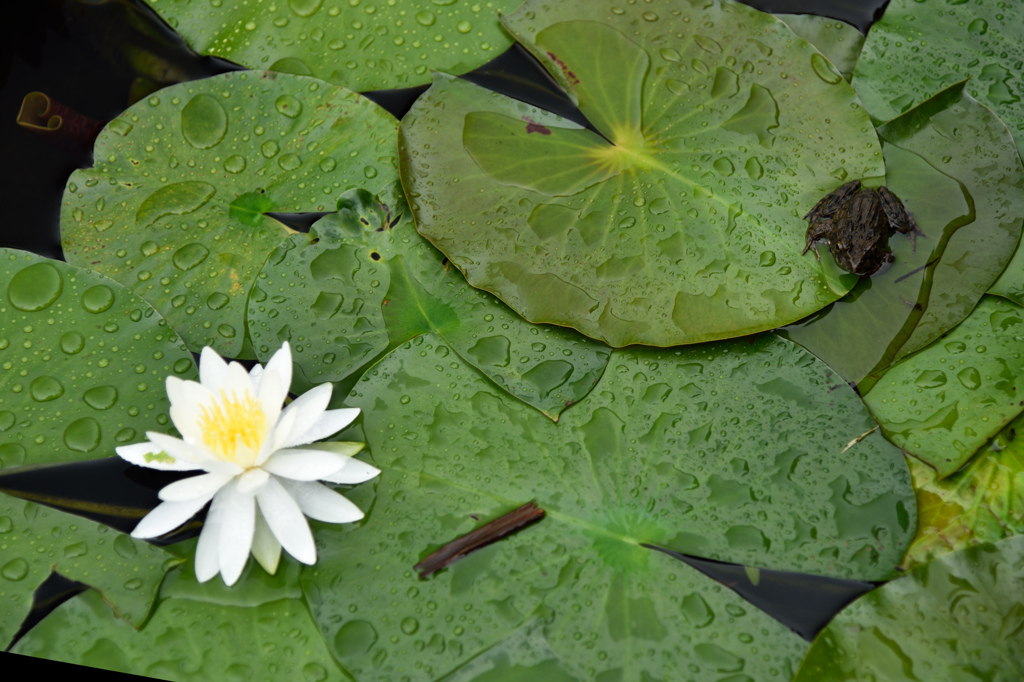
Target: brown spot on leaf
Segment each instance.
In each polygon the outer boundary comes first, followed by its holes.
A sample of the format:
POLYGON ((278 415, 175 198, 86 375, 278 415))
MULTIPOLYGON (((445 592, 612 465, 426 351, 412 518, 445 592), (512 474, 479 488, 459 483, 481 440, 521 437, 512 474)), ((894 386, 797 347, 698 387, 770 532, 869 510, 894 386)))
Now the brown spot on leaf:
POLYGON ((551 135, 551 130, 545 126, 534 121, 530 117, 524 116, 521 119, 527 122, 526 130, 527 134, 534 133, 539 133, 543 135, 551 135))
POLYGON ((548 50, 547 54, 559 67, 572 86, 580 83, 579 78, 568 68, 566 64, 553 53, 548 50))

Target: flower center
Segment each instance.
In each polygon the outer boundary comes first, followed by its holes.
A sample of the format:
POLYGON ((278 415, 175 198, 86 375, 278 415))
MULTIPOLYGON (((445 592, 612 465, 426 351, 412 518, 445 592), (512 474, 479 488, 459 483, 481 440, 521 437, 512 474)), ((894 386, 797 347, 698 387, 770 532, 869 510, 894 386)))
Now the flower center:
POLYGON ((210 405, 202 405, 199 425, 203 434, 203 442, 213 453, 223 460, 233 462, 247 469, 253 465, 266 434, 266 417, 259 401, 247 390, 240 399, 233 390, 230 395, 222 389, 220 393, 220 400, 210 405))

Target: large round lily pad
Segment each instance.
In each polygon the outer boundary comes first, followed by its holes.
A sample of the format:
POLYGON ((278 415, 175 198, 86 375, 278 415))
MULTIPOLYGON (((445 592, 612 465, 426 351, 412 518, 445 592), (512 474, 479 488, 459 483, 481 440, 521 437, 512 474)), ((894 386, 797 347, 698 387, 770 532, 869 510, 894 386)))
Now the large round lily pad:
POLYGON ((915 528, 913 493, 901 454, 875 432, 843 452, 847 444, 873 427, 854 391, 805 350, 772 336, 673 351, 617 350, 597 387, 555 423, 493 386, 433 335, 423 335, 387 356, 362 377, 347 402, 363 409, 362 423, 380 479, 347 493, 368 515, 359 525, 317 527, 319 563, 303 573, 304 588, 317 622, 344 666, 357 677, 430 679, 464 664, 543 617, 542 637, 559 662, 578 679, 598 679, 601 673, 617 670, 622 679, 677 679, 717 670, 715 661, 757 680, 787 677, 787 660, 803 646, 784 628, 718 584, 642 543, 746 565, 869 579, 889 578, 915 528), (531 500, 548 513, 544 519, 422 581, 412 567, 441 545, 531 500), (396 655, 410 647, 419 652, 412 658, 396 655))
POLYGON ((295 352, 295 360, 308 382, 355 380, 356 373, 385 352, 422 333, 437 332, 464 359, 504 389, 556 420, 561 410, 586 396, 604 370, 610 349, 569 329, 530 324, 488 293, 470 287, 460 273, 443 261, 442 255, 416 232, 400 188, 385 197, 374 197, 364 190, 351 190, 339 199, 338 213, 325 216, 306 234, 293 235, 274 251, 261 272, 250 299, 248 319, 250 337, 261 360, 266 360, 287 339, 295 352))
POLYGON ((958 470, 993 436, 1024 410, 1024 309, 997 297, 985 296, 971 315, 952 331, 928 347, 892 366, 863 398, 891 441, 934 467, 942 479, 958 470))
POLYGON ((862 597, 838 615, 818 637, 796 675, 794 682, 849 681, 990 680, 994 682, 1013 682, 1024 678, 1024 659, 1019 655, 1024 645, 1021 606, 1024 601, 1024 537, 1017 537, 946 555, 862 597))
POLYGON ((469 71, 500 55, 512 43, 498 22, 499 13, 513 11, 522 0, 399 0, 347 0, 334 2, 319 0, 283 0, 268 4, 212 0, 150 0, 150 5, 198 52, 228 59, 247 67, 308 75, 356 90, 363 91, 418 86, 429 82, 429 69, 439 69, 456 73, 469 71))
POLYGON ((503 20, 509 31, 547 67, 599 133, 552 114, 440 73, 403 120, 400 130, 401 172, 420 232, 445 253, 473 285, 493 292, 529 320, 569 326, 615 346, 638 343, 665 346, 737 336, 785 324, 809 314, 846 293, 856 277, 842 277, 827 257, 824 271, 811 253, 801 256, 807 224, 800 217, 827 192, 850 178, 880 177, 884 171, 877 138, 853 91, 824 57, 777 19, 732 2, 703 8, 667 1, 633 5, 578 0, 551 5, 531 1, 503 20))
POLYGON ((245 305, 252 282, 271 250, 289 234, 285 227, 264 212, 290 213, 331 210, 339 193, 358 185, 379 191, 397 179, 394 143, 396 121, 380 107, 350 91, 311 78, 273 73, 234 72, 208 79, 172 86, 139 103, 108 124, 96 141, 94 167, 75 171, 67 185, 61 217, 62 244, 69 262, 96 270, 124 284, 160 311, 194 350, 208 344, 223 355, 237 356, 243 346, 245 305))

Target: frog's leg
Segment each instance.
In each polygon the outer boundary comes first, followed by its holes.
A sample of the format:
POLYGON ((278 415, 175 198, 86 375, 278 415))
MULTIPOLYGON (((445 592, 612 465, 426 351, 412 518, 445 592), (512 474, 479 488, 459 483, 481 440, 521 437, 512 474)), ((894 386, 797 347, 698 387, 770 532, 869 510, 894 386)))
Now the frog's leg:
POLYGON ((881 201, 883 210, 887 217, 891 228, 903 234, 907 234, 911 242, 913 249, 916 253, 916 235, 925 236, 913 218, 898 197, 886 187, 879 187, 878 192, 881 201))
POLYGON ((848 199, 860 189, 861 184, 859 180, 854 180, 841 186, 824 197, 804 216, 804 219, 810 220, 812 224, 832 216, 846 203, 848 199))
POLYGON ((801 253, 802 256, 812 247, 816 256, 820 262, 820 255, 817 248, 817 240, 827 237, 833 228, 833 222, 829 219, 825 219, 810 225, 807 231, 806 236, 807 241, 805 247, 801 253))

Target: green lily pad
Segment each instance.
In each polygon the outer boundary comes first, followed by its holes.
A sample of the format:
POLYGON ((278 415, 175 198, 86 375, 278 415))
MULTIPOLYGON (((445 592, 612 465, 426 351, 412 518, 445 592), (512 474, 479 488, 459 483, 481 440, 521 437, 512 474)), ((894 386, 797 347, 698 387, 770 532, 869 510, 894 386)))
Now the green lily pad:
POLYGON ((994 111, 1007 123, 1019 146, 1024 149, 1024 88, 1019 77, 1021 61, 1024 57, 1024 44, 1020 40, 1020 28, 1024 21, 1024 5, 1008 2, 921 2, 917 0, 892 0, 881 19, 872 26, 856 66, 853 85, 873 118, 883 121, 891 119, 928 99, 943 89, 968 77, 967 91, 994 111))
POLYGON ((262 598, 246 594, 254 581, 247 576, 232 591, 224 590, 224 598, 218 602, 210 598, 197 599, 188 585, 181 587, 189 568, 169 575, 169 584, 162 589, 160 605, 139 632, 112 617, 108 606, 92 591, 64 603, 14 646, 14 653, 160 679, 208 681, 242 679, 351 680, 335 663, 310 618, 307 606, 283 588, 262 598))
POLYGON ((936 468, 942 479, 959 469, 993 436, 1024 410, 1024 310, 1006 300, 985 296, 971 315, 953 330, 929 347, 891 367, 863 398, 890 441, 936 468))
POLYGON ((564 407, 583 398, 600 377, 608 360, 609 349, 567 329, 529 324, 488 293, 471 288, 458 271, 444 263, 442 255, 417 233, 399 187, 390 196, 378 200, 364 190, 351 190, 338 201, 339 213, 318 220, 308 235, 293 235, 270 256, 251 294, 248 318, 249 333, 260 359, 265 360, 289 338, 299 367, 309 383, 346 380, 387 350, 425 333, 438 332, 458 355, 505 390, 555 419, 564 407))
POLYGON ((94 167, 75 171, 67 185, 61 217, 62 243, 69 262, 97 270, 128 287, 160 311, 194 350, 208 344, 225 356, 238 356, 243 347, 245 304, 251 285, 268 255, 290 232, 265 212, 323 212, 346 188, 365 185, 377 191, 395 181, 394 119, 372 102, 344 89, 309 78, 285 74, 234 72, 170 87, 133 106, 110 123, 96 140, 94 167))
POLYGON ((807 14, 784 14, 776 13, 775 16, 783 21, 800 37, 814 46, 826 56, 843 78, 849 82, 852 77, 865 37, 858 29, 847 23, 826 17, 807 14))
POLYGON ((926 346, 966 317, 1006 266, 1019 241, 1024 213, 1024 169, 1007 126, 990 111, 964 92, 964 83, 958 83, 879 129, 887 166, 886 184, 904 201, 923 231, 914 248, 908 238, 895 233, 889 240, 896 260, 890 268, 858 283, 853 292, 824 313, 785 329, 785 335, 815 353, 848 380, 858 382, 862 391, 869 390, 878 373, 895 361, 926 346))
POLYGON ((557 425, 495 387, 433 335, 423 335, 390 354, 363 375, 347 402, 362 409, 362 424, 380 477, 347 493, 368 514, 360 524, 317 527, 319 563, 303 572, 304 591, 327 642, 353 676, 429 679, 465 664, 542 616, 544 640, 565 669, 583 680, 617 669, 622 679, 672 679, 724 670, 760 680, 789 676, 788 663, 804 647, 788 630, 717 583, 643 543, 746 565, 873 579, 889 578, 914 530, 915 513, 907 468, 899 452, 875 432, 843 452, 847 443, 871 429, 872 421, 852 390, 805 350, 772 336, 670 351, 631 349, 615 352, 603 377, 587 398, 563 413, 557 425), (543 519, 421 581, 412 567, 440 546, 531 499, 547 512, 543 519), (415 669, 401 650, 416 650, 415 669))
POLYGON ((918 503, 918 531, 901 565, 905 571, 949 552, 986 542, 994 542, 1012 535, 1024 534, 1024 491, 1018 483, 1024 473, 1024 415, 1019 415, 973 457, 963 469, 940 481, 934 469, 911 458, 909 461, 918 503))
POLYGON ((429 82, 428 68, 461 73, 469 71, 500 55, 512 43, 499 24, 498 13, 513 11, 522 0, 494 0, 470 3, 457 0, 409 0, 382 2, 351 0, 335 3, 318 0, 292 0, 268 5, 199 0, 149 0, 149 4, 200 54, 219 56, 250 68, 309 75, 355 90, 364 91, 418 86, 429 82))
POLYGON ((192 356, 166 322, 148 304, 117 283, 87 270, 12 249, 0 249, 0 464, 3 468, 111 457, 116 446, 144 440, 146 430, 167 431, 169 406, 164 385, 167 375, 189 379, 197 376, 192 356))
MULTIPOLYGON (((146 430, 164 430, 169 422, 164 380, 169 374, 193 379, 197 373, 191 356, 162 318, 149 305, 116 283, 90 271, 20 251, 0 248, 0 440, 0 468, 10 470, 18 467, 112 456, 115 446, 143 439, 146 430)), ((99 524, 30 502, 0 495, 0 647, 8 643, 31 608, 33 591, 54 571, 97 588, 122 617, 137 625, 146 617, 172 555, 99 524)))
POLYGON ((738 336, 782 325, 805 316, 845 294, 856 279, 819 266, 812 254, 801 256, 807 223, 799 219, 822 195, 846 179, 882 176, 882 158, 874 132, 853 91, 822 55, 774 18, 733 2, 701 9, 667 0, 621 9, 611 3, 576 0, 551 6, 531 1, 503 20, 509 31, 547 67, 600 134, 539 109, 440 73, 400 126, 401 173, 420 232, 444 252, 474 286, 491 291, 529 320, 568 326, 615 346, 639 343, 666 346, 738 336))
POLYGON ((1010 682, 1024 678, 1024 664, 1020 655, 1024 640, 1024 537, 1017 537, 946 555, 862 597, 838 615, 817 638, 796 675, 795 682, 818 682, 824 680, 885 680, 889 681, 948 680, 989 680, 1010 682))
POLYGON ((0 649, 7 647, 32 608, 34 591, 55 571, 68 578, 94 587, 108 604, 108 614, 112 606, 121 625, 130 630, 141 625, 148 615, 167 570, 182 562, 162 549, 120 533, 100 524, 66 513, 0 494, 0 635, 0 649))

